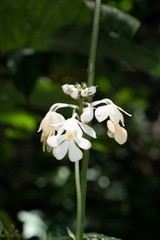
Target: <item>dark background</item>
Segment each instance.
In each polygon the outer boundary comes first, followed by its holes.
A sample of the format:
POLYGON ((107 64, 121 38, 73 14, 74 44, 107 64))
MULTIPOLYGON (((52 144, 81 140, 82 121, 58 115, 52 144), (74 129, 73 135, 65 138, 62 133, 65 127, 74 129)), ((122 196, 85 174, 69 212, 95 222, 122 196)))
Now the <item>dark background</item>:
MULTIPOLYGON (((76 198, 74 178, 74 165, 66 158, 58 162, 50 153, 43 153, 40 141, 40 135, 37 131, 40 122, 52 104, 59 102, 75 102, 68 96, 62 93, 61 86, 66 83, 87 82, 87 73, 88 55, 92 21, 93 5, 88 3, 87 7, 82 0, 73 1, 69 0, 40 0, 20 0, 12 1, 1 0, 0 17, 0 133, 1 140, 0 149, 0 218, 6 228, 12 223, 22 232, 22 222, 18 216, 23 211, 36 214, 41 217, 47 226, 47 234, 51 233, 54 236, 64 232, 67 226, 74 232, 76 216, 76 198)), ((160 190, 160 104, 159 100, 160 84, 160 2, 143 0, 104 1, 103 9, 101 17, 96 66, 95 83, 98 87, 94 100, 109 98, 116 104, 132 114, 132 119, 125 115, 125 123, 128 134, 128 141, 120 147, 114 140, 107 137, 106 123, 98 124, 93 120, 93 126, 97 133, 98 138, 94 140, 89 163, 86 217, 86 232, 97 232, 127 240, 159 240, 160 190), (111 8, 106 8, 107 5, 119 9, 115 11, 111 8)), ((69 118, 71 112, 59 111, 69 118)))

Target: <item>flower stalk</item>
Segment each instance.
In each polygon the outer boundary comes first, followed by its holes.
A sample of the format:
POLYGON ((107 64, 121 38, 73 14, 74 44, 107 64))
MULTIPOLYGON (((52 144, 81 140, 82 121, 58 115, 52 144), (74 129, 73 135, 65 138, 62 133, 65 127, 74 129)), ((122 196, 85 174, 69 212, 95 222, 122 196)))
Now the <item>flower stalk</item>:
MULTIPOLYGON (((87 80, 88 86, 90 86, 94 85, 95 66, 96 58, 97 43, 98 39, 99 24, 100 18, 101 0, 96 0, 95 3, 95 8, 93 22, 90 47, 89 53, 88 66, 88 82, 87 80)), ((76 238, 76 240, 82 240, 83 238, 84 229, 85 219, 86 199, 87 183, 87 170, 88 168, 90 151, 88 150, 84 152, 82 163, 81 176, 81 204, 82 210, 81 217, 80 232, 80 239, 76 238)), ((79 229, 76 229, 76 235, 77 237, 77 232, 79 232, 79 229)), ((88 141, 91 138, 87 136, 86 137, 88 141)), ((92 101, 92 97, 91 96, 89 100, 90 102, 92 101)))

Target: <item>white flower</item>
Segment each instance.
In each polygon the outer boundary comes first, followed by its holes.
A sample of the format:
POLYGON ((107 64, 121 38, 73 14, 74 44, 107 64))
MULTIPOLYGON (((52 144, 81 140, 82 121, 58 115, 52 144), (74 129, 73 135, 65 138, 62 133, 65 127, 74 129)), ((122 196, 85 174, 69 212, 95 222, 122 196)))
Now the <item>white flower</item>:
POLYGON ((91 143, 86 139, 82 137, 83 136, 79 134, 81 133, 76 131, 71 132, 67 131, 63 134, 58 136, 52 136, 48 138, 47 143, 53 150, 52 152, 56 159, 60 160, 64 158, 68 151, 68 153, 69 159, 73 162, 75 162, 81 159, 82 159, 83 155, 82 151, 78 148, 78 146, 83 149, 86 150, 90 148, 91 147, 91 143))
POLYGON ((94 130, 86 124, 82 123, 76 119, 75 120, 76 114, 73 114, 72 118, 67 119, 61 127, 58 132, 56 136, 52 136, 48 138, 47 143, 50 148, 53 148, 52 152, 56 159, 61 160, 65 156, 68 151, 69 155, 69 159, 74 162, 77 161, 81 159, 83 155, 82 151, 78 148, 78 146, 83 149, 86 150, 90 148, 91 147, 91 143, 86 139, 82 137, 83 133, 83 131, 88 135, 94 138, 96 138, 96 134, 94 130))
POLYGON ((62 87, 63 92, 68 95, 70 95, 69 85, 68 84, 64 84, 62 87))
POLYGON ((96 91, 96 86, 90 86, 92 87, 87 87, 83 90, 81 92, 81 96, 83 97, 87 97, 93 95, 96 91))
POLYGON ((123 126, 124 124, 124 119, 122 114, 121 113, 114 104, 108 104, 110 105, 102 106, 98 107, 95 112, 95 116, 98 121, 101 122, 108 118, 108 117, 116 124, 118 124, 120 120, 123 126))
POLYGON ((107 131, 108 136, 115 139, 117 143, 118 142, 120 144, 124 144, 127 140, 127 131, 122 127, 118 124, 115 124, 113 121, 109 120, 107 121, 108 133, 107 131))
POLYGON ((93 106, 95 106, 99 104, 103 103, 107 104, 105 106, 101 106, 96 109, 95 114, 96 119, 100 122, 101 122, 108 118, 108 117, 116 124, 118 124, 121 120, 121 122, 124 127, 124 119, 122 113, 119 111, 121 111, 128 115, 128 116, 132 116, 126 112, 121 108, 116 105, 109 99, 102 99, 104 100, 97 101, 92 103, 93 106))
POLYGON ((87 97, 93 95, 96 91, 96 86, 87 87, 87 84, 86 83, 82 83, 81 86, 78 82, 77 84, 73 85, 66 84, 62 86, 62 89, 65 94, 69 95, 73 98, 77 100, 80 97, 87 97))
MULTIPOLYGON (((45 116, 41 122, 38 130, 39 133, 42 129, 41 140, 43 148, 43 151, 45 151, 46 143, 48 137, 54 135, 56 130, 57 131, 58 131, 60 127, 61 129, 62 124, 65 120, 63 116, 60 114, 56 112, 49 111, 45 116), (58 124, 58 126, 55 125, 54 128, 52 125, 54 124, 58 124)), ((49 151, 52 150, 48 148, 47 150, 49 151)))
POLYGON ((78 99, 79 95, 79 91, 78 88, 77 88, 73 85, 66 84, 62 86, 62 89, 64 93, 71 96, 72 98, 77 99, 78 99))

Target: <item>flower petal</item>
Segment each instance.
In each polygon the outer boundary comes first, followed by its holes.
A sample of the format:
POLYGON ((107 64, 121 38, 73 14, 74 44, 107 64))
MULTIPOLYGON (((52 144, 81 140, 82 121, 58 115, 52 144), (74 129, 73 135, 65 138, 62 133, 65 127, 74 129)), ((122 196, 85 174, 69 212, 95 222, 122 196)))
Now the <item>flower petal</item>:
POLYGON ((72 88, 71 91, 70 96, 75 99, 78 99, 78 95, 79 93, 77 88, 72 88))
POLYGON ((66 120, 63 126, 63 128, 67 131, 76 131, 78 127, 79 127, 76 119, 74 118, 70 118, 66 120))
POLYGON ((112 121, 116 124, 118 124, 120 120, 121 120, 121 121, 124 126, 124 121, 123 116, 117 108, 113 105, 111 105, 109 116, 112 121))
POLYGON ((87 149, 91 148, 91 144, 90 141, 86 140, 88 139, 82 138, 80 140, 76 140, 76 141, 80 148, 84 149, 85 150, 89 150, 87 149))
POLYGON ((96 93, 96 86, 92 86, 90 87, 89 88, 89 95, 94 95, 92 94, 96 93))
POLYGON ((69 159, 73 162, 75 162, 81 159, 82 159, 83 155, 82 151, 78 148, 73 140, 72 140, 70 141, 69 142, 69 159))
POLYGON ((56 146, 61 144, 61 143, 67 139, 67 135, 65 134, 58 136, 52 136, 47 139, 47 144, 51 147, 56 147, 56 146))
POLYGON ((70 94, 69 87, 69 85, 68 84, 64 84, 62 87, 63 92, 68 95, 70 94))
POLYGON ((53 149, 53 154, 57 160, 59 160, 63 159, 67 152, 68 151, 69 143, 68 141, 64 141, 63 143, 59 145, 54 148, 53 149))
POLYGON ((96 109, 95 114, 96 119, 100 122, 104 121, 109 116, 110 110, 110 105, 105 105, 107 106, 101 106, 96 109))
POLYGON ((93 107, 88 107, 84 109, 84 111, 81 116, 81 121, 85 123, 86 121, 86 123, 90 122, 93 118, 93 107))
POLYGON ((96 134, 94 130, 94 129, 87 125, 83 123, 79 122, 80 125, 83 131, 88 135, 94 138, 96 138, 96 134))
POLYGON ((107 126, 110 133, 114 134, 116 132, 116 128, 114 124, 111 120, 108 120, 107 122, 107 126))
POLYGON ((124 144, 126 142, 127 138, 127 132, 123 127, 119 126, 118 125, 117 130, 114 135, 114 139, 120 144, 124 144))

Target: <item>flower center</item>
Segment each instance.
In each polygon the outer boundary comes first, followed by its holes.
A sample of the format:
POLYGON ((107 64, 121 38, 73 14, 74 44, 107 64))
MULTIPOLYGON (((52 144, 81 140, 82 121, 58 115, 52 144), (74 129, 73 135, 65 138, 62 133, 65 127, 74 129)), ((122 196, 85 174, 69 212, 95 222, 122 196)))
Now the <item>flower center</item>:
POLYGON ((73 137, 73 134, 71 133, 68 134, 68 138, 70 141, 73 137))

